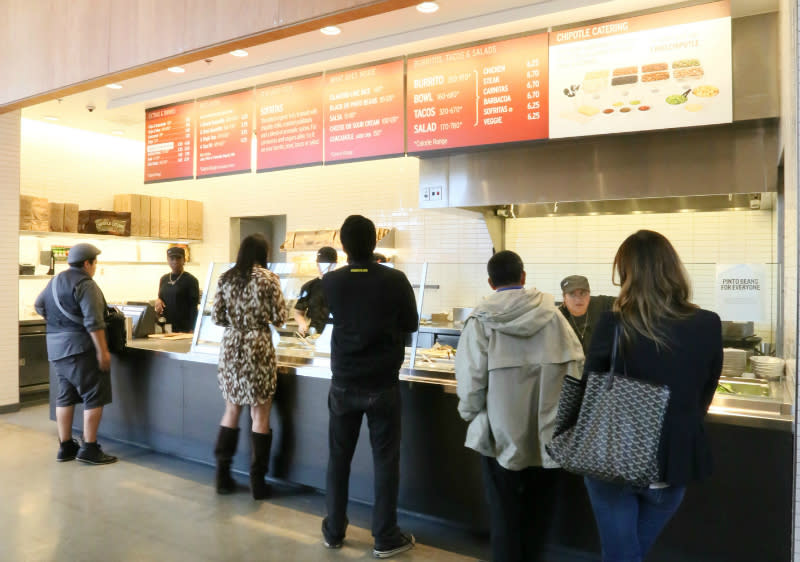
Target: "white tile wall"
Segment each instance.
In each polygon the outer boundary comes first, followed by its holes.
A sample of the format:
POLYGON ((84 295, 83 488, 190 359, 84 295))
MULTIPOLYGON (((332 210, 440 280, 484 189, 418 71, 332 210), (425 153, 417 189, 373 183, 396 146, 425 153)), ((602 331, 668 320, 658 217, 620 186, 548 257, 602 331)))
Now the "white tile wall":
MULTIPOLYGON (((0 246, 0 331, 4 336, 0 341, 0 407, 17 404, 19 400, 18 374, 19 370, 17 305, 18 281, 18 260, 16 244, 7 243, 0 246)), ((20 148, 20 110, 0 115, 0 240, 15 241, 19 225, 20 148)))

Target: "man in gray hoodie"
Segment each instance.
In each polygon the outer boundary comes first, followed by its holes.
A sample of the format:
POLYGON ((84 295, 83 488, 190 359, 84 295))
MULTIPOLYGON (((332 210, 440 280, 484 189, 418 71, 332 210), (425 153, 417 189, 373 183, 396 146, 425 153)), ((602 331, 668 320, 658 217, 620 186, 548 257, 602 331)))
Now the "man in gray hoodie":
POLYGON ((512 562, 537 559, 541 545, 538 539, 536 512, 548 470, 557 466, 543 448, 551 439, 561 387, 565 376, 581 377, 584 356, 579 340, 555 304, 553 296, 536 290, 524 288, 526 276, 520 256, 510 250, 495 253, 488 263, 489 284, 495 292, 478 305, 464 324, 456 355, 456 374, 460 416, 469 423, 465 445, 480 453, 490 514, 492 557, 493 562, 512 562))

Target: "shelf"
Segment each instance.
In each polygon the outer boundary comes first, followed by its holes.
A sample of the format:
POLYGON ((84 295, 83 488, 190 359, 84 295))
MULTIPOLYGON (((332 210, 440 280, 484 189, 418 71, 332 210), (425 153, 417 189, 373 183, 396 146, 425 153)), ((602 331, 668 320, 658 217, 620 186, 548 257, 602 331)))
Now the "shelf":
POLYGON ((27 280, 46 279, 50 279, 54 277, 55 276, 43 274, 45 275, 19 275, 19 279, 22 280, 27 280))
POLYGON ((62 232, 38 231, 20 230, 18 234, 22 237, 49 238, 47 237, 76 238, 97 239, 146 241, 161 243, 170 243, 187 244, 202 243, 202 240, 192 239, 166 239, 138 236, 124 236, 62 232))

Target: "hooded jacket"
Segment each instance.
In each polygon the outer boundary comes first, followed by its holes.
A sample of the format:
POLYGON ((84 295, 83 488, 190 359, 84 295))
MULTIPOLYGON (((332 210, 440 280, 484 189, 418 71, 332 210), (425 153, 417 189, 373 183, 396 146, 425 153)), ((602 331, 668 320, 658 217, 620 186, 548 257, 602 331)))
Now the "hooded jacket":
POLYGON ((551 440, 562 383, 566 375, 581 379, 584 357, 580 342, 567 321, 555 305, 553 296, 534 289, 511 289, 495 292, 478 305, 465 323, 456 354, 456 374, 460 416, 469 423, 465 445, 485 456, 496 458, 499 464, 510 471, 535 466, 554 468, 558 466, 547 454, 544 447, 551 440))

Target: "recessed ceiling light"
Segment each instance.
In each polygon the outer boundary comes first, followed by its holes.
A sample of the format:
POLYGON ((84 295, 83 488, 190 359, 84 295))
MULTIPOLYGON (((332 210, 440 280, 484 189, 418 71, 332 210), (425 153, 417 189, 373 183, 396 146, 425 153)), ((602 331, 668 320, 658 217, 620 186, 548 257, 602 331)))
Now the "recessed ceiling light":
POLYGON ((248 56, 248 52, 246 50, 238 49, 237 50, 231 51, 230 54, 236 57, 243 57, 248 56))
POLYGON ((58 121, 59 119, 58 117, 54 116, 44 116, 44 119, 50 121, 58 121))
POLYGON ((427 14, 432 13, 438 11, 439 7, 437 3, 433 1, 428 1, 420 3, 415 7, 419 12, 427 14))
POLYGON ((341 33, 341 29, 339 27, 335 26, 328 26, 320 29, 321 32, 326 35, 332 36, 337 35, 341 33))
POLYGON ((113 89, 121 89, 122 87, 122 85, 114 83, 113 84, 109 84, 105 86, 108 88, 113 89))
POLYGON ((113 129, 112 134, 115 135, 121 136, 125 134, 124 131, 120 130, 114 130, 113 129))
POLYGON ((167 70, 174 73, 184 73, 185 71, 186 70, 182 67, 177 66, 175 67, 169 67, 167 70))

